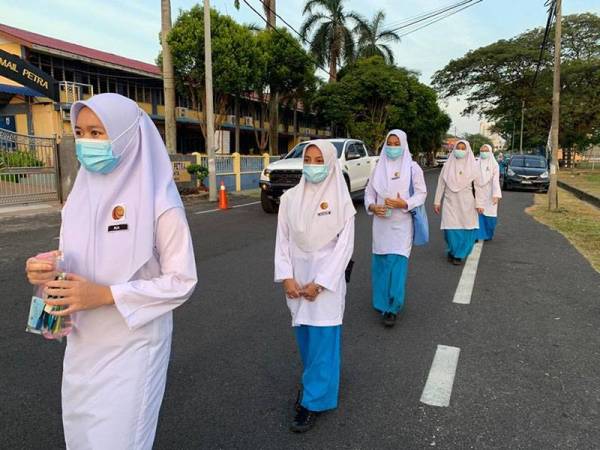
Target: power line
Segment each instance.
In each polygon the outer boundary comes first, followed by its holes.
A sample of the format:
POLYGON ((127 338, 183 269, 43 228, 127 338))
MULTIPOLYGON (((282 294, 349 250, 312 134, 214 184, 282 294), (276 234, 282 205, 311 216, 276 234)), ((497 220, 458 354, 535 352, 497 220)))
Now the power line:
POLYGON ((427 27, 444 19, 476 5, 477 4, 483 2, 483 0, 477 0, 476 2, 467 5, 455 11, 451 11, 444 15, 411 30, 399 35, 399 37, 403 37, 413 33, 427 27))
MULTIPOLYGON (((438 8, 433 9, 401 20, 392 22, 388 24, 388 28, 394 28, 423 17, 440 11, 450 6, 457 6, 456 2, 448 5, 438 8)), ((458 3, 463 3, 462 1, 458 3)))
MULTIPOLYGON (((383 31, 394 32, 399 31, 403 29, 408 28, 419 23, 439 16, 444 13, 449 12, 461 6, 465 5, 472 6, 477 3, 481 2, 482 0, 477 1, 477 2, 470 5, 474 0, 464 0, 462 1, 447 7, 441 9, 434 12, 430 14, 427 14, 420 18, 411 21, 401 26, 383 31)), ((467 7, 460 9, 457 12, 461 11, 467 7)))
POLYGON ((537 80, 543 57, 544 50, 548 40, 550 30, 553 20, 555 13, 556 2, 553 0, 547 0, 545 4, 548 8, 548 16, 543 39, 539 55, 537 64, 536 69, 532 83, 532 88, 534 88, 537 80))

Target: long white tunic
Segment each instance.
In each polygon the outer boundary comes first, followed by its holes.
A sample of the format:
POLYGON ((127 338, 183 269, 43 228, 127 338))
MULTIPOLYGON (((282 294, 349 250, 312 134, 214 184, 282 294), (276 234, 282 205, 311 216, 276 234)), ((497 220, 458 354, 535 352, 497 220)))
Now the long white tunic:
POLYGON ((455 192, 449 189, 440 172, 434 202, 437 205, 442 205, 442 212, 441 229, 479 229, 479 223, 478 214, 476 208, 484 208, 484 201, 482 195, 482 191, 475 182, 475 198, 473 194, 472 186, 468 186, 459 192, 455 192))
MULTIPOLYGON (((301 287, 313 282, 325 288, 312 302, 304 298, 293 299, 286 296, 287 304, 290 310, 292 318, 292 326, 306 325, 315 326, 334 326, 342 324, 345 305, 346 284, 344 274, 353 252, 354 240, 354 216, 348 219, 341 233, 331 242, 315 252, 305 252, 296 246, 290 238, 286 214, 287 201, 284 195, 279 208, 275 255, 275 282, 281 282, 286 279, 294 278, 301 287)), ((319 220, 319 216, 315 215, 314 220, 319 220)))
POLYGON ((499 179, 499 169, 496 164, 489 169, 493 171, 490 181, 486 184, 480 187, 482 191, 482 199, 484 203, 484 215, 490 217, 497 217, 498 205, 493 203, 493 197, 501 198, 502 194, 499 179))
MULTIPOLYGON (((390 217, 383 217, 374 216, 372 232, 373 237, 372 252, 376 254, 398 254, 408 258, 412 249, 413 233, 413 224, 411 210, 425 203, 427 192, 423 171, 417 163, 413 162, 412 167, 413 196, 409 196, 409 192, 400 192, 400 197, 406 201, 408 205, 406 209, 393 209, 390 217)), ((370 204, 384 204, 385 198, 379 198, 370 180, 365 191, 364 203, 368 214, 373 215, 369 208, 370 204)), ((396 198, 398 192, 391 192, 386 195, 391 198, 396 198)))
POLYGON ((68 336, 64 361, 62 391, 63 421, 67 448, 75 450, 115 450, 152 449, 159 411, 165 388, 167 369, 169 363, 172 331, 172 310, 183 303, 191 296, 197 281, 195 261, 190 233, 184 210, 173 207, 157 220, 154 257, 139 270, 129 282, 110 287, 116 304, 74 313, 74 331, 68 336))

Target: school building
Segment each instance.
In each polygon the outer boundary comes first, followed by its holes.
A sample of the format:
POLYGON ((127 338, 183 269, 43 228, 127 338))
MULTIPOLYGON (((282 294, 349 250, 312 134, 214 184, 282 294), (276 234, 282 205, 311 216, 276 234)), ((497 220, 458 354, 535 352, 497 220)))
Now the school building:
MULTIPOLYGON (((69 118, 69 110, 72 103, 99 93, 117 93, 129 97, 148 113, 164 136, 164 106, 161 70, 158 66, 56 39, 6 25, 0 23, 0 74, 7 74, 21 59, 42 71, 40 77, 29 71, 29 80, 36 76, 42 86, 45 73, 58 82, 54 99, 32 88, 30 83, 19 83, 19 77, 0 76, 0 128, 23 135, 55 138, 59 143, 63 135, 72 135, 69 118)), ((279 138, 279 153, 284 153, 301 140, 330 136, 329 130, 316 128, 313 115, 305 113, 301 108, 292 109, 282 107, 280 111, 279 138)), ((203 112, 192 109, 187 98, 178 95, 176 100, 177 148, 178 153, 206 152, 201 126, 204 119, 203 112)), ((259 153, 258 137, 268 130, 268 118, 258 119, 256 111, 260 110, 259 100, 255 95, 249 94, 239 100, 240 133, 239 146, 241 154, 259 153)), ((234 106, 232 101, 227 114, 216 119, 220 125, 216 135, 221 153, 233 153, 236 147, 234 106)))

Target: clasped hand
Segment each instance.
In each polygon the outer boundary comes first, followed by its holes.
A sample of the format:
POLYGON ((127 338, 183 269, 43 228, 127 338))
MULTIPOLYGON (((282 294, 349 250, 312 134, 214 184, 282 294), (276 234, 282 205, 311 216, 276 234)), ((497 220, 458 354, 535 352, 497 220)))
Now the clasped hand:
POLYGON ((315 283, 310 283, 303 287, 300 286, 298 282, 294 279, 285 279, 283 285, 286 296, 290 298, 295 299, 303 297, 310 301, 314 301, 319 293, 319 286, 315 283))

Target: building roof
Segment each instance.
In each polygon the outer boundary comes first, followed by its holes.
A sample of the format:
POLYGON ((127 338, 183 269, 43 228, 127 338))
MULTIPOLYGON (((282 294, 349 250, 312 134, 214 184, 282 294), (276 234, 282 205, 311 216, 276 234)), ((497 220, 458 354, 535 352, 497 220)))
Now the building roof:
POLYGON ((160 67, 154 65, 102 51, 57 39, 13 27, 0 23, 0 35, 5 35, 16 40, 21 44, 29 48, 63 56, 67 56, 84 58, 114 66, 122 70, 140 72, 155 77, 162 75, 160 67))

